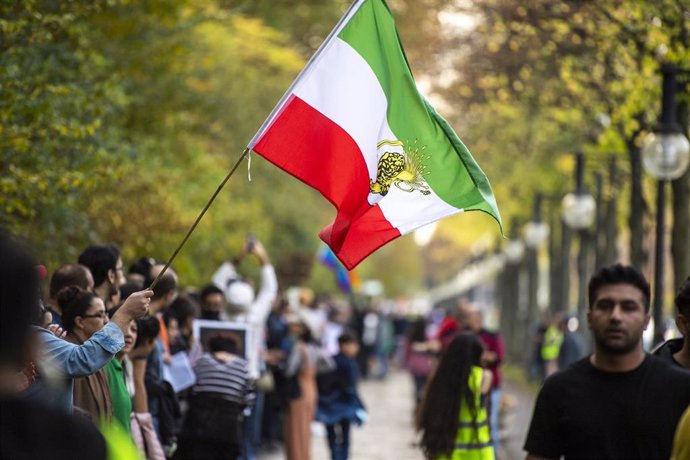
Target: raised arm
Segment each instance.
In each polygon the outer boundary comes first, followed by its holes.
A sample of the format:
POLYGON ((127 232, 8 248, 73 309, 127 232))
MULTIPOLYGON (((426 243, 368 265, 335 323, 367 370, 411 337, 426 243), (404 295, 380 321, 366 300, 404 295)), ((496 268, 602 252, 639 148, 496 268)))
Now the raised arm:
POLYGON ((65 341, 57 337, 47 330, 43 329, 37 329, 42 343, 42 352, 63 372, 66 377, 72 378, 86 376, 96 372, 107 364, 124 345, 124 330, 132 319, 145 315, 152 291, 141 291, 131 295, 113 317, 113 319, 100 330, 93 334, 87 341, 80 345, 76 345, 65 341))
POLYGON ((252 243, 250 252, 257 257, 262 266, 261 271, 261 283, 260 288, 251 309, 248 313, 248 318, 251 323, 263 325, 268 317, 272 305, 276 298, 278 289, 278 283, 274 267, 271 265, 269 257, 264 247, 258 240, 252 243))

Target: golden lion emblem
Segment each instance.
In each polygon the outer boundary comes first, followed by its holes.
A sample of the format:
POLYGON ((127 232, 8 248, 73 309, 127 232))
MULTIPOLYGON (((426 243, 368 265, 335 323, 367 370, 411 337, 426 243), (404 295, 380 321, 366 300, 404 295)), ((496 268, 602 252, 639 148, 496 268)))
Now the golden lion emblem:
POLYGON ((424 147, 418 148, 415 141, 414 145, 405 149, 402 142, 385 140, 378 143, 377 147, 391 146, 378 159, 376 181, 370 180, 370 193, 383 196, 387 195, 392 185, 405 192, 410 192, 418 191, 424 195, 428 195, 431 193, 428 185, 424 179, 423 174, 427 172, 423 160, 430 158, 423 156, 424 147))

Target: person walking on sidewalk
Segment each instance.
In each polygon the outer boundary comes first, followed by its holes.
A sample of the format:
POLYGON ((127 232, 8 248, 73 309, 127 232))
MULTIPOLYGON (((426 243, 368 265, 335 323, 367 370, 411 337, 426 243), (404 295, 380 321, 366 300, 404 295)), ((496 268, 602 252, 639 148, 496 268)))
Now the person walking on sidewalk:
POLYGON ((588 291, 589 301, 588 324, 594 338, 594 353, 546 379, 537 398, 530 427, 524 447, 528 460, 551 458, 580 459, 591 458, 666 459, 670 458, 674 432, 678 421, 690 402, 690 372, 643 352, 642 335, 650 321, 649 308, 650 292, 649 285, 643 275, 633 267, 618 264, 603 268, 590 279, 588 291))
POLYGON ((317 365, 319 350, 314 341, 307 323, 297 314, 290 314, 287 319, 290 335, 291 345, 286 364, 285 375, 298 390, 294 398, 290 399, 285 411, 284 426, 285 455, 287 460, 311 460, 311 423, 315 415, 318 394, 316 385, 317 365))
POLYGON ((675 322, 683 337, 671 339, 665 342, 656 349, 652 353, 674 364, 690 369, 690 276, 681 286, 675 299, 675 304, 677 311, 675 322))
POLYGON ((500 335, 497 331, 490 331, 484 327, 484 319, 482 310, 474 305, 469 311, 469 315, 468 320, 470 329, 476 333, 484 346, 484 352, 482 356, 481 363, 492 375, 492 384, 490 394, 490 404, 489 402, 490 417, 491 437, 494 444, 494 451, 497 456, 500 448, 499 429, 499 424, 501 393, 501 377, 500 366, 505 356, 503 341, 500 335))
POLYGON ((351 423, 361 425, 366 418, 364 406, 358 394, 356 386, 358 378, 358 366, 355 358, 359 350, 359 344, 356 336, 353 332, 345 331, 338 337, 339 352, 333 359, 335 363, 335 370, 318 376, 318 403, 316 419, 326 425, 329 446, 332 460, 347 460, 349 456, 350 434, 351 423))
POLYGON ((480 364, 484 349, 479 338, 473 332, 460 332, 450 343, 447 349, 442 352, 437 368, 427 385, 426 391, 416 421, 416 429, 421 432, 420 444, 425 458, 429 460, 493 460, 495 455, 490 433, 487 403, 492 384, 492 377, 490 371, 480 368, 480 364))

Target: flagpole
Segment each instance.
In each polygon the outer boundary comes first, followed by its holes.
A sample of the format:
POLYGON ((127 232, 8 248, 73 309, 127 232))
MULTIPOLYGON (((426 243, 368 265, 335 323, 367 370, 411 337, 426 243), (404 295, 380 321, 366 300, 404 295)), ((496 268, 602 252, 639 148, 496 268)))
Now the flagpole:
POLYGON ((366 0, 355 0, 351 5, 316 51, 311 57, 307 63, 286 91, 248 144, 247 148, 252 149, 282 109, 291 94, 293 89, 305 74, 318 59, 330 44, 334 36, 336 36, 357 10, 366 0))
POLYGON ((156 277, 151 284, 148 289, 153 290, 172 263, 181 249, 185 244, 199 223, 202 218, 213 202, 224 186, 239 166, 243 160, 248 154, 250 149, 246 147, 241 156, 234 166, 218 186, 216 190, 209 200, 188 231, 186 235, 167 262, 161 272, 156 277))

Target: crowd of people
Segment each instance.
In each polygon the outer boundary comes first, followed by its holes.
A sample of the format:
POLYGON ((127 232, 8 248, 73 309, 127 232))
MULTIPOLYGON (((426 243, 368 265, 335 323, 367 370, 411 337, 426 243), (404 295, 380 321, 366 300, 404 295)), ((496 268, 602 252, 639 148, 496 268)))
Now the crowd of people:
MULTIPOLYGON (((369 415, 356 387, 360 378, 384 379, 391 361, 404 365, 412 377, 416 407, 413 415, 421 453, 428 459, 494 459, 500 452, 501 365, 506 350, 499 334, 485 329, 482 310, 464 300, 447 315, 411 318, 316 297, 306 288, 289 295, 281 290, 269 257, 261 243, 250 238, 240 254, 222 264, 204 287, 183 289, 175 270, 145 256, 126 267, 117 248, 109 244, 90 245, 74 261, 48 272, 13 238, 0 232, 0 458, 28 458, 255 459, 259 450, 281 446, 288 460, 310 460, 314 422, 322 423, 332 460, 349 458, 352 426, 365 423, 369 415), (261 265, 258 287, 240 274, 244 258, 253 258, 261 265), (194 377, 181 388, 171 376, 172 365, 182 362, 194 377), (242 325, 243 337, 226 331, 221 324, 242 325), (201 323, 220 326, 203 335, 198 332, 201 323)), ((676 296, 676 322, 683 337, 669 341, 650 354, 643 350, 642 333, 649 323, 649 284, 633 267, 617 265, 603 268, 590 279, 588 325, 592 333, 594 350, 587 357, 568 349, 566 318, 555 318, 544 331, 540 352, 548 374, 537 399, 525 446, 529 458, 688 458, 690 432, 690 279, 676 296)))
MULTIPOLYGON (((3 372, 10 380, 3 382, 3 400, 54 410, 55 417, 91 427, 85 432, 97 450, 84 451, 85 458, 103 458, 105 444, 111 458, 184 459, 256 459, 258 450, 282 448, 288 460, 310 460, 312 424, 316 420, 323 423, 334 459, 348 459, 351 425, 364 423, 368 415, 355 386, 360 375, 383 378, 387 367, 380 364, 386 327, 380 314, 369 308, 356 315, 350 304, 336 304, 325 298, 316 299, 309 289, 301 289, 292 301, 280 290, 273 265, 263 245, 251 237, 241 252, 218 267, 208 284, 197 289, 182 286, 174 269, 145 256, 125 267, 117 246, 98 243, 85 248, 76 260, 49 272, 12 238, 2 234, 3 256, 2 335, 15 341, 3 345, 3 372), (211 328, 207 336, 200 337, 195 323, 242 325, 246 334, 242 337, 211 328), (241 274, 242 260, 254 257, 261 267, 258 288, 241 274), (181 388, 175 387, 171 367, 180 362, 193 372, 193 380, 181 388), (25 334, 7 334, 16 323, 25 334), (9 353, 11 349, 28 349, 30 353, 9 353), (21 273, 22 264, 32 267, 27 273, 21 273), (22 326, 11 315, 29 322, 22 326), (15 310, 26 310, 23 318, 15 310)), ((25 434, 5 423, 13 412, 4 410, 1 439, 0 458, 27 455, 25 434)), ((66 459, 71 456, 72 447, 60 451, 66 459)))

